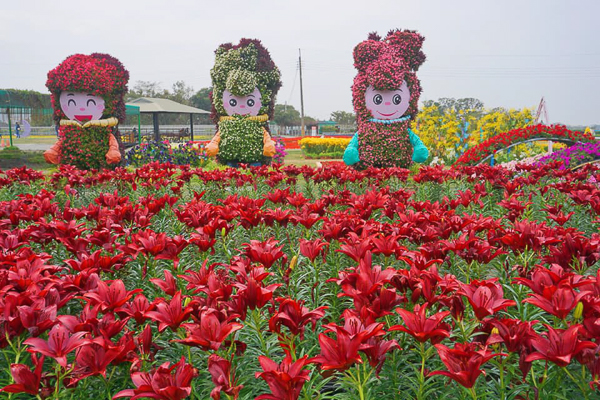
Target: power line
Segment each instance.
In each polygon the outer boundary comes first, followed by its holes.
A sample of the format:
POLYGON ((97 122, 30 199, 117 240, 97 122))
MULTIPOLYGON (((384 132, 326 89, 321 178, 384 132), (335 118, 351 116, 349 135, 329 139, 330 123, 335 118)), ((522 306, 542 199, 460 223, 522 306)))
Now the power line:
POLYGON ((296 64, 296 67, 295 74, 291 90, 287 102, 286 100, 286 104, 290 102, 295 88, 296 81, 298 74, 298 64, 296 64))

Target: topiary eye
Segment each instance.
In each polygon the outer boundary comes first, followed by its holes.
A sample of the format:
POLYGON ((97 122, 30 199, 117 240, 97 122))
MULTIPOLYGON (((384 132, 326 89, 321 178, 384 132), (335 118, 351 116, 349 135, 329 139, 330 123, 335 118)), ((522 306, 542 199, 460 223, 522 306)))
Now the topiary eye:
POLYGON ((90 98, 87 102, 87 107, 90 107, 91 103, 90 105, 91 102, 95 107, 96 103, 95 100, 91 99, 90 98))
POLYGON ((253 99, 249 99, 247 100, 247 104, 249 107, 253 107, 255 104, 255 100, 253 99))
POLYGON ((230 99, 229 102, 230 106, 234 107, 237 106, 237 100, 233 99, 230 99))
POLYGON ((76 104, 75 100, 71 99, 69 99, 67 103, 67 106, 76 106, 76 104))
POLYGON ((397 105, 400 104, 400 103, 402 99, 400 95, 399 94, 395 94, 392 99, 393 104, 397 105))
POLYGON ((381 94, 376 94, 373 98, 373 100, 374 104, 378 105, 382 104, 383 100, 383 98, 381 94))

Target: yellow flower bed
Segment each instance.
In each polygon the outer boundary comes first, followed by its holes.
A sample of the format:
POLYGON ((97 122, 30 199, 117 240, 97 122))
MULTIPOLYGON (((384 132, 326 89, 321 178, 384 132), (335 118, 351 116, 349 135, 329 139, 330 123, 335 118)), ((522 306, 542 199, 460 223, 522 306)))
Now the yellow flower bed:
POLYGON ((298 143, 305 156, 314 157, 316 156, 328 158, 341 158, 351 138, 331 138, 309 137, 301 139, 298 143))

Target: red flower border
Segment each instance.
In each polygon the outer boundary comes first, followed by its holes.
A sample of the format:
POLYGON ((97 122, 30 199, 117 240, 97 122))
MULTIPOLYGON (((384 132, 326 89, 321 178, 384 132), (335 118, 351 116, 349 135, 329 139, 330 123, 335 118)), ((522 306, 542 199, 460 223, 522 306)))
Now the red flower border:
POLYGON ((550 125, 550 126, 538 124, 521 128, 519 128, 504 132, 492 137, 476 146, 469 149, 458 158, 454 165, 473 165, 484 159, 497 151, 519 142, 536 138, 567 138, 579 142, 588 142, 596 140, 591 134, 567 129, 565 125, 550 125))

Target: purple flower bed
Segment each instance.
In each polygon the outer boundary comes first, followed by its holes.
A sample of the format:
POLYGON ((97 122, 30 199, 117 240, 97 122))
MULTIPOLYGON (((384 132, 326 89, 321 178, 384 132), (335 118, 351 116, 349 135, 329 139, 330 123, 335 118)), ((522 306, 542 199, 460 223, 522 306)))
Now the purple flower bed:
POLYGON ((562 163, 560 169, 565 169, 587 162, 600 159, 600 142, 596 141, 595 142, 583 143, 579 143, 570 147, 557 151, 540 159, 538 165, 545 164, 554 161, 561 161, 562 163))

